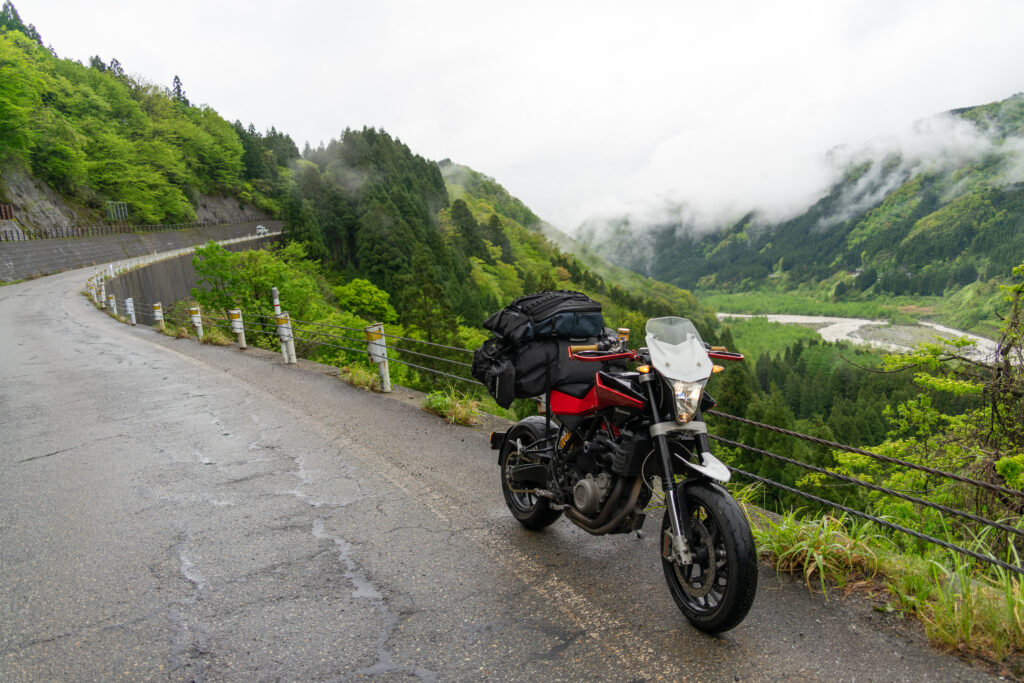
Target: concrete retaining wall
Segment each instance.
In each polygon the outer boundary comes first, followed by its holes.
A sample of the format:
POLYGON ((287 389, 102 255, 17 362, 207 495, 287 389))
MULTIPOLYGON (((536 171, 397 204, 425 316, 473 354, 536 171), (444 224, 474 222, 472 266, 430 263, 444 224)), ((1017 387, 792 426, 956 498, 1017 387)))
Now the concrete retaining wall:
MULTIPOLYGON (((13 281, 138 256, 203 244, 211 240, 217 241, 255 234, 257 222, 253 222, 162 232, 112 235, 72 239, 48 239, 23 242, 0 242, 0 281, 13 281)), ((281 221, 258 221, 273 232, 281 230, 281 221)))
MULTIPOLYGON (((191 297, 191 289, 197 285, 197 275, 192 263, 193 255, 190 253, 157 262, 119 275, 107 281, 105 286, 107 295, 113 294, 119 301, 131 297, 136 303, 136 310, 144 310, 147 315, 143 320, 148 320, 151 304, 157 302, 162 303, 166 313, 175 302, 191 297)), ((223 245, 227 250, 236 251, 265 248, 269 244, 277 243, 278 235, 223 245)))

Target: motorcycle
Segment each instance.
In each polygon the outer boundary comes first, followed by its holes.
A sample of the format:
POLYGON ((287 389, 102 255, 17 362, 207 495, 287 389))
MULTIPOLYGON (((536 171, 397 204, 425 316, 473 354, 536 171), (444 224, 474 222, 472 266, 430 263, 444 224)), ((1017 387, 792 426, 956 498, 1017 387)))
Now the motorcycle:
POLYGON ((504 499, 513 516, 528 530, 542 530, 563 515, 592 535, 641 532, 652 497, 659 488, 664 502, 660 543, 662 568, 674 601, 693 627, 712 634, 735 628, 749 612, 757 590, 757 565, 754 541, 744 513, 722 484, 729 482, 730 470, 710 452, 708 433, 701 414, 716 404, 704 390, 710 376, 721 369, 712 360, 743 360, 743 355, 705 344, 691 321, 680 317, 651 318, 646 325, 646 348, 628 350, 628 330, 620 330, 619 338, 598 344, 568 346, 571 360, 604 363, 605 369, 595 371, 592 382, 563 384, 547 390, 545 415, 528 416, 506 431, 491 434, 491 448, 497 451, 504 499))

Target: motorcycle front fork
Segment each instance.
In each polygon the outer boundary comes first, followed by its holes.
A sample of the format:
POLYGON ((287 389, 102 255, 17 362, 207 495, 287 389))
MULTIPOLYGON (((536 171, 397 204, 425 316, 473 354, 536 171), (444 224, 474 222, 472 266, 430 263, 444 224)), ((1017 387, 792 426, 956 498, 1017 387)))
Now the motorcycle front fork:
MULTIPOLYGON (((663 434, 659 434, 654 438, 660 456, 663 474, 661 478, 664 497, 670 521, 670 527, 662 537, 662 554, 664 558, 679 564, 692 564, 693 556, 687 540, 690 536, 688 511, 685 496, 678 495, 673 473, 672 456, 668 446, 667 437, 663 434)), ((653 388, 654 375, 645 375, 641 381, 647 380, 646 385, 650 409, 654 425, 661 421, 661 417, 658 413, 656 399, 653 388)), ((706 442, 700 445, 707 451, 706 442)))

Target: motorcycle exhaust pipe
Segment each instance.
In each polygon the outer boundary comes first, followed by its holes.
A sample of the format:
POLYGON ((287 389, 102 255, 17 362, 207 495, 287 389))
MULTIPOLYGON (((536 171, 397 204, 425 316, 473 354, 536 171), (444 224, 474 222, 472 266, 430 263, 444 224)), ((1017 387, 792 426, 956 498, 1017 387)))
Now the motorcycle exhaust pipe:
POLYGON ((608 499, 596 519, 591 519, 580 513, 579 514, 587 520, 587 525, 596 528, 605 524, 613 512, 624 491, 626 478, 619 476, 610 494, 608 499))
MULTIPOLYGON (((627 502, 610 521, 600 526, 574 508, 566 508, 565 513, 570 520, 585 531, 593 535, 603 535, 615 529, 635 505, 643 485, 643 481, 641 477, 636 478, 627 502)), ((598 519, 602 517, 606 511, 611 510, 614 506, 614 501, 609 500, 598 519)), ((620 478, 620 483, 624 481, 624 478, 620 478)))

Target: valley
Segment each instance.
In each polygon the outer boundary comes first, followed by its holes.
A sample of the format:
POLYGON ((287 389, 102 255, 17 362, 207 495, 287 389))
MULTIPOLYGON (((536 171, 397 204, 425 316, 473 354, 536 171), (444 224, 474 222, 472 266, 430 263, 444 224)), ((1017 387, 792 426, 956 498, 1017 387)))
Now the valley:
POLYGON ((725 322, 755 318, 762 318, 770 322, 788 325, 797 325, 814 329, 821 337, 823 341, 832 343, 843 342, 867 346, 889 352, 909 352, 918 344, 965 337, 975 344, 969 356, 980 359, 993 359, 997 345, 993 340, 932 322, 924 321, 905 324, 892 324, 886 320, 788 314, 747 314, 718 312, 716 318, 725 322))

